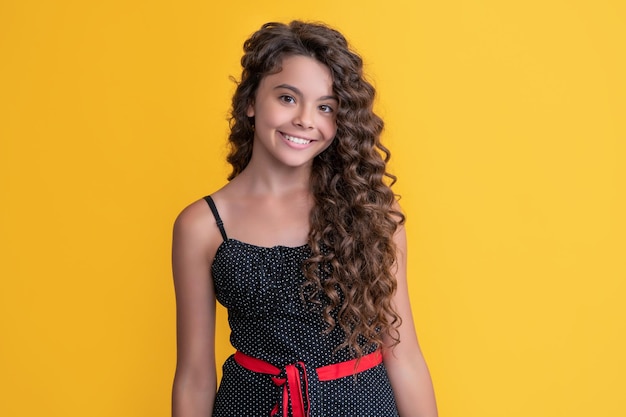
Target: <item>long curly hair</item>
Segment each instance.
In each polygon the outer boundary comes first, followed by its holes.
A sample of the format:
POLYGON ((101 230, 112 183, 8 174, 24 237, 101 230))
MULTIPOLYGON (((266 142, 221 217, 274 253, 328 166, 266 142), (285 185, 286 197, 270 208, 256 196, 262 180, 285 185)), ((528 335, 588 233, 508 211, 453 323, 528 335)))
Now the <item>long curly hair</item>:
POLYGON ((254 120, 246 115, 247 107, 254 102, 255 93, 263 76, 281 71, 282 60, 288 56, 298 55, 312 57, 329 68, 333 82, 333 91, 338 99, 336 136, 330 147, 314 158, 310 180, 314 203, 310 216, 310 229, 308 241, 312 254, 303 265, 306 282, 302 291, 306 299, 321 306, 328 333, 338 326, 345 332, 345 340, 337 349, 348 348, 354 357, 360 357, 367 351, 383 345, 383 336, 389 335, 394 346, 399 340, 397 329, 401 322, 392 301, 397 286, 394 274, 396 252, 393 237, 399 225, 404 222, 404 215, 395 208, 396 197, 391 188, 397 178, 385 170, 391 153, 379 141, 384 122, 373 111, 375 88, 364 78, 362 58, 351 50, 343 34, 323 24, 294 21, 289 24, 266 23, 244 43, 244 54, 241 60, 242 74, 232 100, 229 141, 231 148, 227 160, 232 166, 231 180, 244 170, 251 158, 254 133, 254 120))

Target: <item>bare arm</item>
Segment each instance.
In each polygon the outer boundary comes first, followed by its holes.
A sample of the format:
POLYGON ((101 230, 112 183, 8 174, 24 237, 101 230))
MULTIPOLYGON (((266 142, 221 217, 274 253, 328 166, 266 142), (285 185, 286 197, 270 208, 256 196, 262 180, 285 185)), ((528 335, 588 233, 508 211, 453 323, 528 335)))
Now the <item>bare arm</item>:
POLYGON ((399 411, 400 417, 436 417, 438 413, 431 378, 419 345, 414 326, 408 292, 406 272, 406 259, 407 247, 405 230, 401 225, 394 238, 397 248, 397 267, 396 276, 398 287, 394 300, 398 313, 402 319, 402 323, 399 329, 400 337, 400 342, 394 349, 385 349, 383 353, 384 360, 391 382, 399 411))
POLYGON ((216 378, 214 344, 215 334, 215 297, 213 283, 210 274, 210 266, 219 242, 216 238, 216 228, 205 202, 201 200, 187 207, 178 217, 174 225, 172 255, 172 262, 176 299, 177 329, 177 362, 172 394, 172 417, 206 417, 212 414, 216 388, 216 378))

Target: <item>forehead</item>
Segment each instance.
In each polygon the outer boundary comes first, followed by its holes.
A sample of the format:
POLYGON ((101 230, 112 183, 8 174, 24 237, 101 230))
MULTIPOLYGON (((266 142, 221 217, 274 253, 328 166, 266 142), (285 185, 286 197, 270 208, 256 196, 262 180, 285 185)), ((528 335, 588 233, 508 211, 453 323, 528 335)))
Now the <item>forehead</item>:
POLYGON ((307 56, 293 55, 282 59, 278 72, 266 75, 261 81, 260 88, 274 88, 282 84, 288 84, 296 87, 304 91, 304 89, 308 90, 312 93, 319 93, 319 95, 328 95, 332 93, 333 81, 332 76, 328 67, 315 59, 307 56))

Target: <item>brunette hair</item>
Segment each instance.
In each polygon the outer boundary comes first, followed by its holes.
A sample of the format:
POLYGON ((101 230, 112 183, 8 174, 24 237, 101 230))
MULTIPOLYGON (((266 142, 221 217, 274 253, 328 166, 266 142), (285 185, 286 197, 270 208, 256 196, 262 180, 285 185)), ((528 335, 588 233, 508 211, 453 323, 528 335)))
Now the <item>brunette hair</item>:
POLYGON ((390 188, 396 178, 385 170, 391 153, 379 142, 384 122, 373 112, 374 88, 363 76, 363 62, 359 55, 352 51, 343 35, 323 24, 294 21, 289 24, 266 23, 244 43, 244 55, 241 60, 243 71, 232 100, 229 141, 231 148, 227 160, 233 166, 229 180, 237 176, 247 165, 251 158, 254 132, 254 120, 246 115, 247 107, 254 102, 255 93, 263 76, 281 71, 282 60, 288 56, 298 55, 312 57, 329 68, 333 81, 333 91, 338 100, 336 137, 329 148, 314 158, 310 182, 315 204, 310 214, 311 230, 307 239, 313 255, 302 265, 307 282, 302 290, 308 300, 323 305, 323 313, 329 332, 338 326, 346 333, 345 341, 338 349, 348 347, 356 358, 376 346, 383 346, 383 335, 389 335, 395 346, 399 340, 397 329, 400 319, 391 301, 397 285, 394 275, 396 259, 393 236, 398 226, 404 222, 404 215, 396 209, 396 197, 390 188), (330 312, 337 313, 335 321, 330 312))

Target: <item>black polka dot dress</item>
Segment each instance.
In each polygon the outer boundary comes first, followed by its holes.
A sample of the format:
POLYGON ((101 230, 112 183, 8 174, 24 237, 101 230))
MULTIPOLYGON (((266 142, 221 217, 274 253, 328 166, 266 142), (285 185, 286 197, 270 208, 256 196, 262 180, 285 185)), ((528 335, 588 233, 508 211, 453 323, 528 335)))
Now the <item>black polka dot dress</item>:
MULTIPOLYGON (((393 393, 384 365, 380 364, 356 374, 322 382, 314 369, 352 359, 346 348, 335 352, 335 348, 344 341, 344 334, 337 328, 327 335, 324 331, 326 326, 319 308, 304 302, 300 294, 305 278, 302 271, 302 263, 310 254, 309 246, 291 247, 262 247, 227 238, 218 213, 210 197, 204 197, 212 209, 224 240, 217 251, 211 268, 217 300, 228 309, 231 343, 238 351, 250 357, 262 360, 283 371, 292 364, 301 363, 300 374, 309 417, 393 417, 398 415, 393 393)), ((268 374, 252 371, 243 367, 231 356, 223 364, 223 374, 215 400, 213 417, 240 417, 297 416, 285 403, 292 400, 283 396, 284 386, 279 386, 268 374)))

